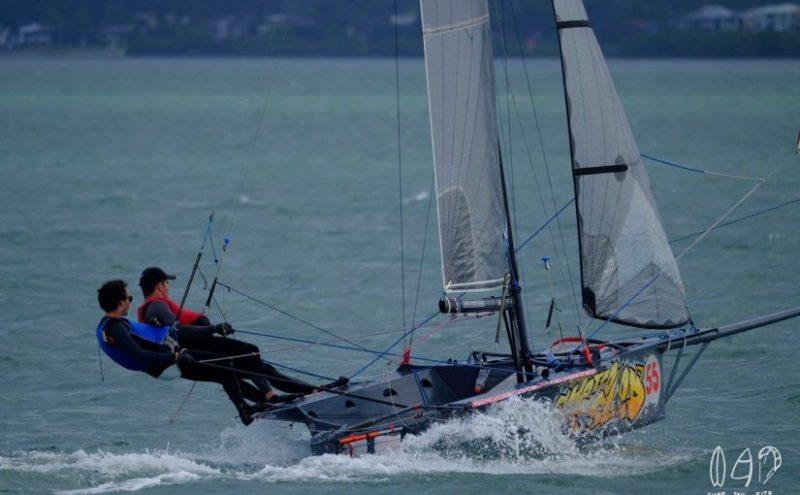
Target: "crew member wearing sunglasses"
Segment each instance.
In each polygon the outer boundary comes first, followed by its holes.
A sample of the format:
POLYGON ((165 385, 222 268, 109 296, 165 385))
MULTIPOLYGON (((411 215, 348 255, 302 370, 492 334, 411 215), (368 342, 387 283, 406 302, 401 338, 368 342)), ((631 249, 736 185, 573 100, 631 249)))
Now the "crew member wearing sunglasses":
POLYGON ((162 377, 167 369, 177 363, 181 377, 196 381, 206 381, 220 383, 239 413, 241 421, 246 425, 252 422, 254 413, 264 410, 272 404, 298 399, 301 394, 288 394, 269 401, 265 400, 266 393, 270 391, 268 382, 263 377, 263 369, 251 361, 193 348, 214 335, 227 335, 232 330, 228 324, 200 326, 180 325, 159 327, 131 321, 126 318, 134 299, 129 293, 125 282, 121 280, 110 280, 98 290, 98 301, 105 314, 98 324, 96 335, 101 349, 115 362, 126 369, 144 372, 156 378, 162 377), (253 380, 257 387, 242 388, 243 379, 253 380), (244 399, 243 391, 254 404, 248 404, 244 399))

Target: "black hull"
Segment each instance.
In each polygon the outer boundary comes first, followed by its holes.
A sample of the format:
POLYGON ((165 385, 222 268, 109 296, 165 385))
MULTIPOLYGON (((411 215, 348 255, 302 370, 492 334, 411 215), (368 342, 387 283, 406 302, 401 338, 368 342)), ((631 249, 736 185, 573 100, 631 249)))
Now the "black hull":
POLYGON ((402 366, 384 380, 356 384, 307 396, 299 402, 263 413, 259 418, 305 424, 312 434, 311 446, 313 454, 376 452, 376 446, 391 438, 402 440, 405 435, 420 433, 437 422, 482 411, 511 397, 550 401, 564 414, 564 428, 581 440, 619 434, 643 427, 664 418, 668 401, 709 343, 714 340, 757 328, 800 315, 800 307, 726 326, 707 329, 689 328, 619 341, 589 341, 593 362, 587 363, 581 353, 567 350, 553 355, 535 354, 531 362, 533 371, 520 384, 518 371, 510 358, 488 359, 489 353, 476 353, 473 364, 446 364, 434 366, 402 366), (687 364, 680 365, 685 349, 696 344, 701 346, 687 364), (668 373, 664 373, 662 356, 668 352, 676 353, 676 357, 668 373))

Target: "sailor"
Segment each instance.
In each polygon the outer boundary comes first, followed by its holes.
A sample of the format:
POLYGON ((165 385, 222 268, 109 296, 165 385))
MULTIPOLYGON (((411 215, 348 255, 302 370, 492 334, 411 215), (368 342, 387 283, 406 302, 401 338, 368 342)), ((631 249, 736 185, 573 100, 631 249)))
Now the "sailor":
MULTIPOLYGON (((257 402, 265 401, 271 404, 284 402, 298 394, 306 395, 320 391, 314 386, 283 374, 269 364, 261 360, 259 348, 252 344, 228 337, 209 336, 194 341, 192 348, 227 356, 235 356, 239 365, 254 373, 248 377, 263 394, 257 402), (281 397, 271 390, 269 385, 290 395, 281 397)), ((170 281, 176 279, 175 275, 167 274, 161 267, 149 267, 142 272, 139 283, 145 299, 138 309, 137 314, 139 322, 159 326, 172 326, 180 312, 180 325, 210 325, 210 321, 205 314, 182 308, 169 297, 170 281)), ((328 388, 340 387, 347 384, 347 378, 342 377, 322 387, 328 388)), ((242 389, 250 401, 253 394, 252 386, 243 380, 242 389)), ((233 329, 228 325, 231 334, 233 329)))
MULTIPOLYGON (((175 275, 168 274, 159 267, 149 267, 142 272, 139 282, 145 301, 138 307, 137 315, 139 322, 147 322, 159 326, 164 325, 171 327, 180 308, 178 304, 169 297, 170 281, 176 279, 175 275)), ((189 325, 209 325, 210 322, 206 315, 183 308, 180 312, 180 324, 189 325)))
POLYGON ((97 326, 96 335, 101 349, 115 362, 126 369, 144 372, 155 378, 162 377, 167 369, 177 363, 181 377, 191 380, 220 383, 239 413, 241 421, 249 425, 253 420, 252 414, 264 408, 247 404, 243 398, 239 383, 241 378, 232 361, 216 361, 214 366, 202 362, 211 359, 217 359, 220 355, 197 350, 190 350, 185 347, 198 339, 227 332, 224 325, 204 326, 191 326, 177 325, 174 330, 166 326, 158 327, 131 321, 126 318, 134 297, 129 294, 126 283, 120 279, 105 282, 98 291, 98 303, 105 313, 97 326))

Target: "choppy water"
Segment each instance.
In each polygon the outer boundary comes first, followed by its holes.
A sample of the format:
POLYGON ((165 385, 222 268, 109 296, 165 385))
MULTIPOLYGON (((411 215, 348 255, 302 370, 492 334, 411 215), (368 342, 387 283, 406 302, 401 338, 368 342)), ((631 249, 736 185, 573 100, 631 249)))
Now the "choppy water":
MULTIPOLYGON (((184 493, 308 493, 447 493, 707 493, 710 452, 720 444, 732 464, 742 449, 774 445, 783 454, 783 465, 765 487, 780 495, 800 492, 800 376, 796 361, 796 323, 786 323, 712 345, 671 402, 665 420, 642 431, 581 449, 561 433, 556 415, 542 404, 510 403, 487 414, 441 425, 407 442, 395 454, 357 459, 309 456, 304 429, 261 423, 247 429, 237 424, 232 407, 214 385, 199 385, 174 425, 168 422, 190 386, 185 382, 159 382, 106 365, 101 383, 92 331, 99 316, 94 290, 106 278, 123 277, 134 286, 141 268, 156 263, 187 276, 211 210, 216 210, 215 240, 227 232, 232 240, 222 278, 234 286, 349 338, 402 327, 393 60, 228 60, 200 59, 82 60, 0 58, 0 308, 0 493, 184 493)), ((799 197, 800 175, 793 146, 800 121, 800 65, 795 61, 612 61, 612 70, 643 152, 714 170, 760 177, 780 163, 785 167, 733 216, 799 197)), ((713 234, 680 261, 693 315, 699 325, 713 325, 800 304, 797 288, 800 208, 790 207, 713 234)), ((401 65, 402 136, 407 279, 406 324, 430 314, 440 291, 436 238, 429 237, 416 316, 414 304, 431 177, 429 132, 422 60, 404 60, 401 65)), ((752 185, 654 165, 651 176, 670 238, 707 226, 752 185)), ((528 61, 558 205, 571 197, 560 74, 555 60, 528 61)), ((575 322, 561 260, 544 234, 522 251, 529 313, 537 346, 555 337, 541 330, 549 296, 538 258, 555 255, 554 274, 567 325, 575 322)), ((518 237, 534 231, 546 218, 536 193, 522 133, 513 125, 507 160, 513 178, 518 237)), ((366 359, 360 354, 259 339, 269 358, 328 376, 354 373, 366 359)), ((485 320, 421 333, 415 352, 425 356, 462 358, 473 348, 493 349, 494 322, 485 320)), ((224 290, 219 296, 229 318, 237 328, 312 339, 328 337, 224 290)), ((545 171, 520 62, 511 62, 511 79, 536 172, 545 171)), ((575 254, 574 214, 562 217, 570 253, 575 254)), ((359 341, 382 349, 398 336, 397 331, 359 341)), ((501 92, 499 101, 507 141, 507 112, 514 104, 501 92)), ((189 300, 198 308, 205 297, 200 283, 189 300)), ((207 251, 202 268, 213 273, 212 254, 207 251)), ((378 377, 387 367, 379 363, 366 374, 378 377)))

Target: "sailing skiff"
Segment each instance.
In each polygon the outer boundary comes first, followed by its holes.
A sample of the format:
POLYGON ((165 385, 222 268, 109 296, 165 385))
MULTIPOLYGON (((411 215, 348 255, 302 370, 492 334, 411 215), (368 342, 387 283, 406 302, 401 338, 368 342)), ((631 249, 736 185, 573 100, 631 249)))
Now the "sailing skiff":
POLYGON ((641 427, 664 418, 666 405, 707 346, 714 340, 761 327, 800 315, 800 307, 716 328, 695 328, 685 304, 685 291, 675 257, 665 235, 643 162, 596 38, 581 0, 552 0, 560 47, 577 217, 583 309, 594 319, 652 331, 646 336, 611 341, 594 339, 581 335, 541 353, 530 349, 504 174, 495 98, 492 35, 487 0, 421 0, 421 6, 444 292, 439 310, 454 317, 473 314, 496 314, 508 337, 509 354, 474 351, 469 362, 421 366, 405 360, 389 377, 327 390, 262 414, 259 418, 305 424, 312 434, 311 446, 314 454, 372 452, 386 440, 420 432, 433 423, 482 410, 512 397, 550 400, 565 413, 566 427, 576 434, 607 435, 641 427), (680 366, 687 348, 695 346, 699 349, 680 366), (667 370, 663 356, 668 352, 677 354, 667 370))

